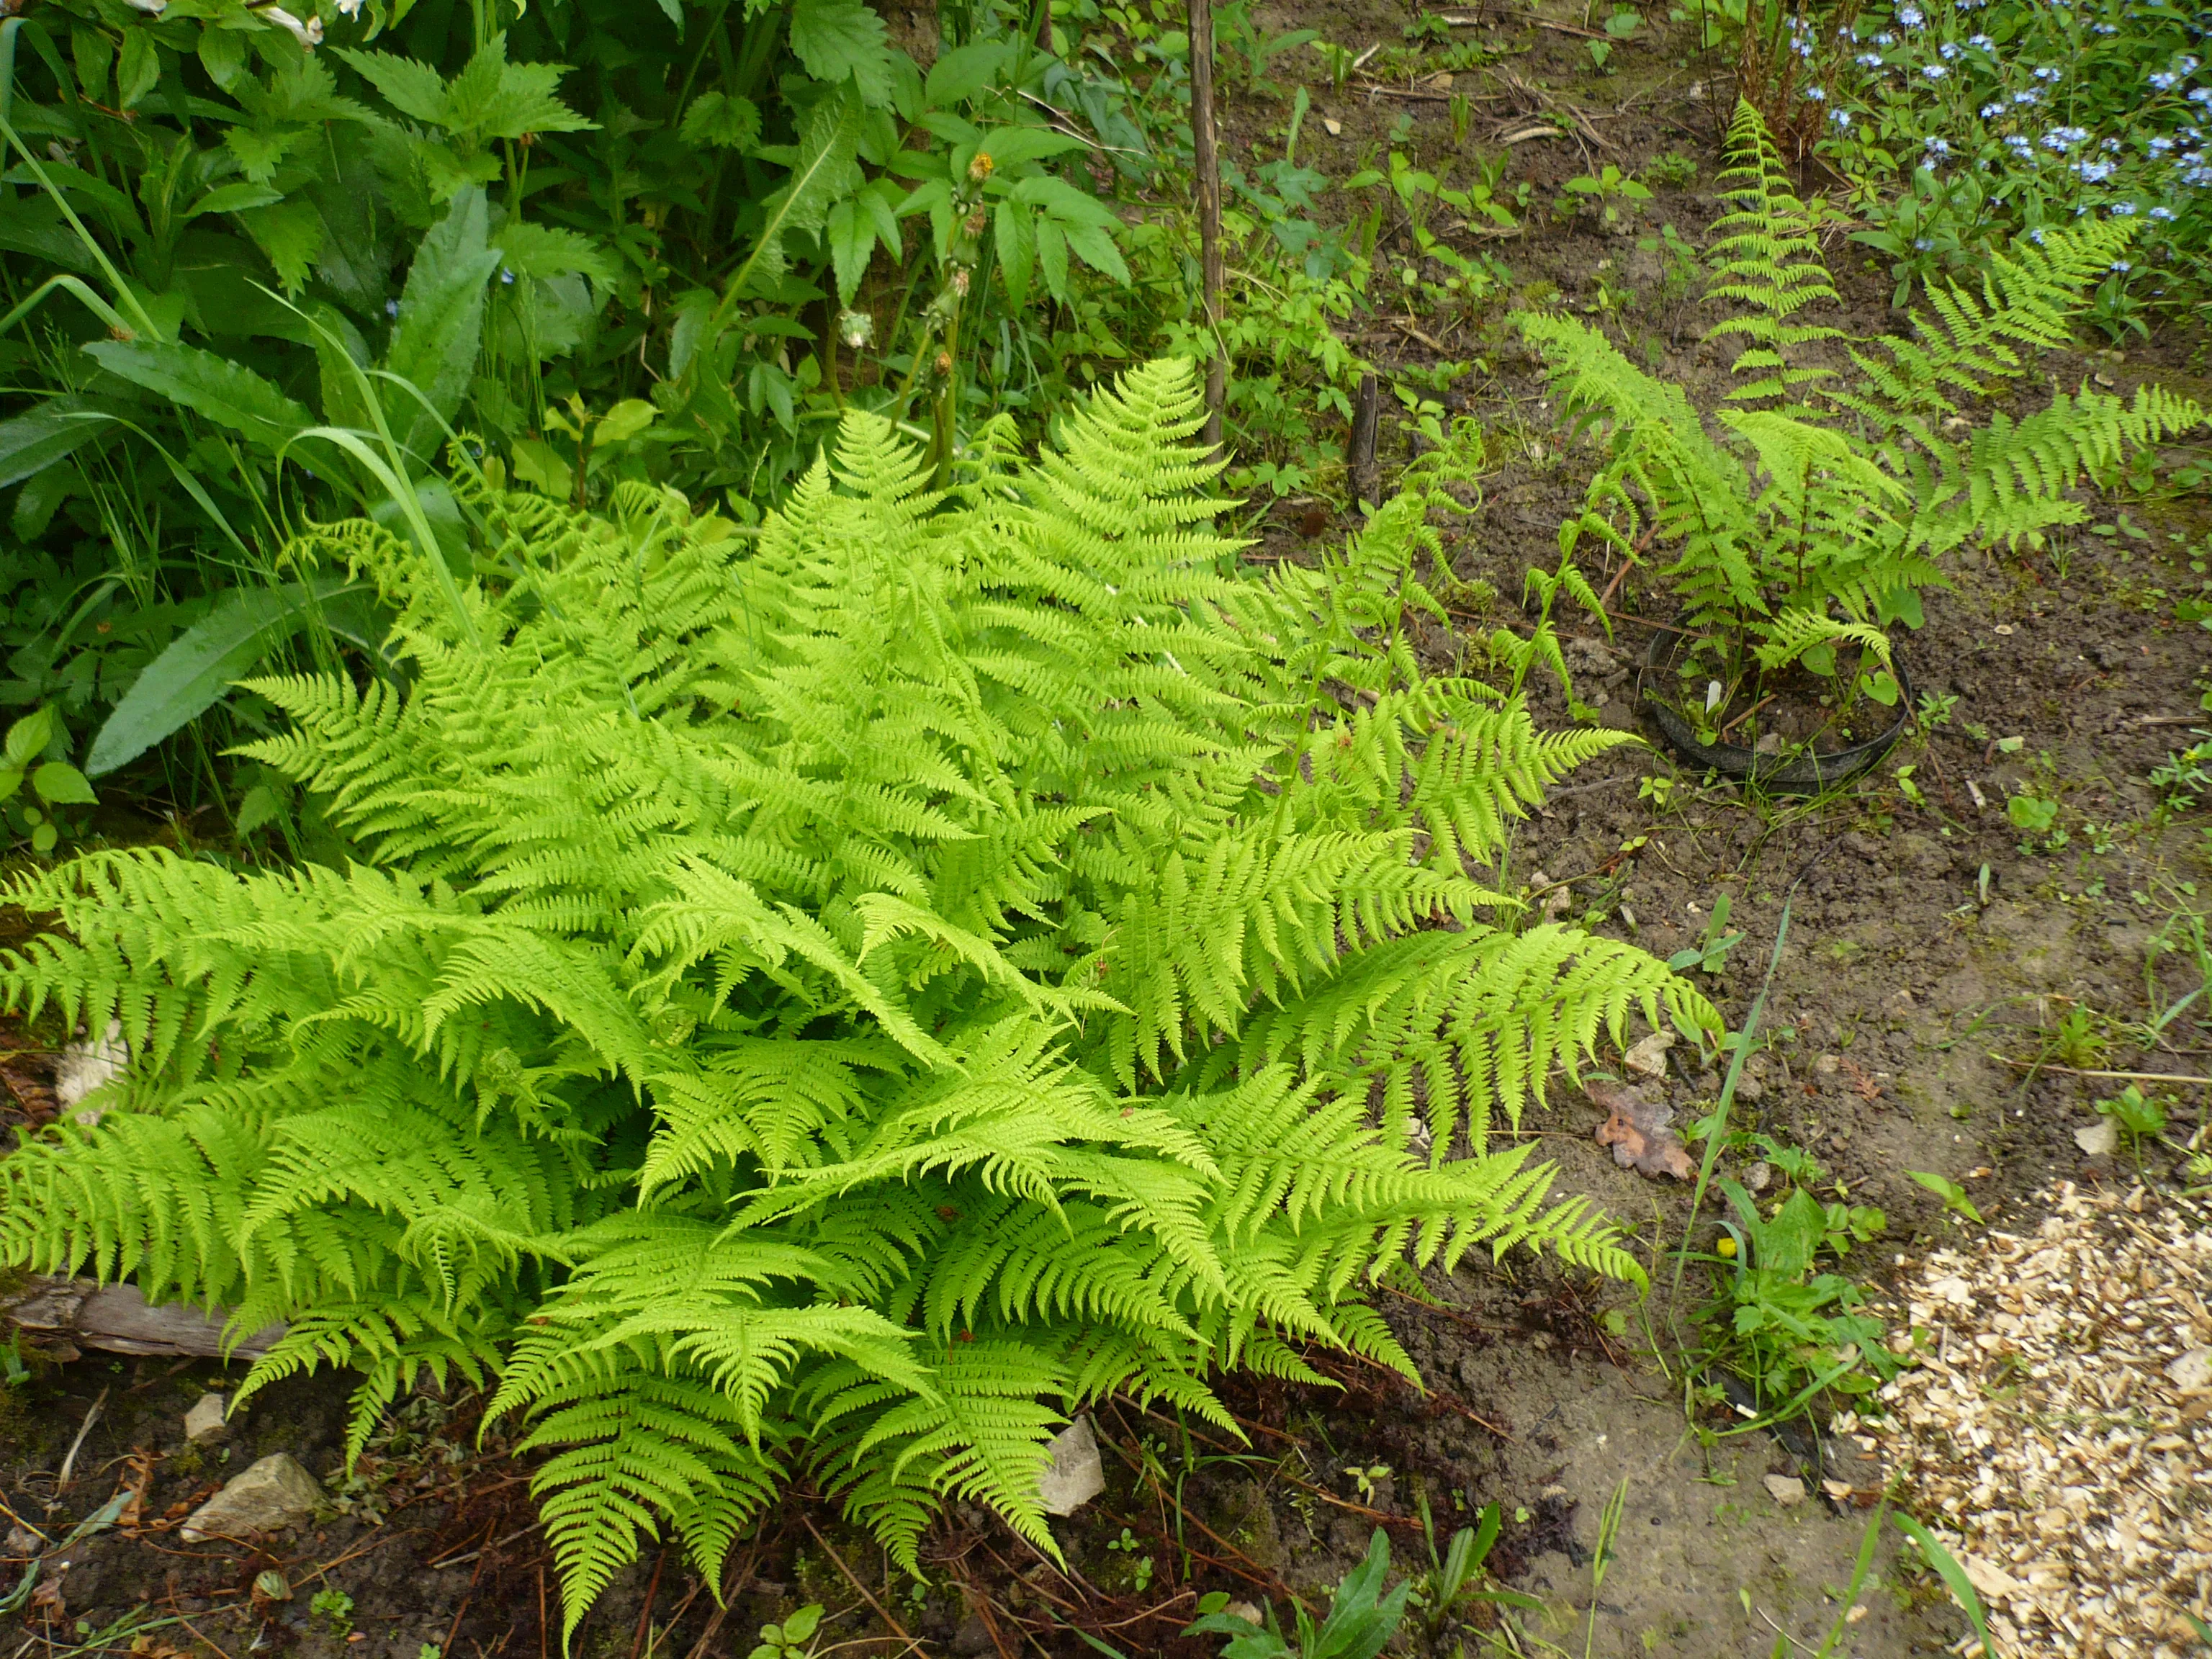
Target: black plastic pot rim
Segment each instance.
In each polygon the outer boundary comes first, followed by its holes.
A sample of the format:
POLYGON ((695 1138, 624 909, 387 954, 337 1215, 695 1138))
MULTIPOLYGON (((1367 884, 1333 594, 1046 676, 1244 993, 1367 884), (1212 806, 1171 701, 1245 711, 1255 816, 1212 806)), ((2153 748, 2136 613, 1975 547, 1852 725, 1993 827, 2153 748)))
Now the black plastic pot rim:
POLYGON ((1698 767, 1776 793, 1816 793, 1847 781, 1881 759, 1895 744, 1911 718, 1912 687, 1900 656, 1893 653, 1890 669, 1900 690, 1893 721, 1879 735, 1837 750, 1779 755, 1760 753, 1747 746, 1730 743, 1703 744, 1688 721, 1645 680, 1661 665, 1662 650, 1678 636, 1656 633, 1646 652, 1639 684, 1642 695, 1669 748, 1698 767))

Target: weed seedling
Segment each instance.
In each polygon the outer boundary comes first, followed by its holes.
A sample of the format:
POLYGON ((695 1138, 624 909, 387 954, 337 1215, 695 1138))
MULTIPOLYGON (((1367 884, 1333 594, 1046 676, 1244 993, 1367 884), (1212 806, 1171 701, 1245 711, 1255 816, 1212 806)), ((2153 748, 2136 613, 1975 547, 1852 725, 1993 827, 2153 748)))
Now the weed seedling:
POLYGON ((1728 954, 1747 936, 1742 932, 1725 933, 1731 904, 1730 896, 1723 890, 1716 896, 1703 936, 1698 944, 1676 952, 1668 960, 1668 967, 1677 972, 1692 969, 1713 976, 1723 969, 1728 954))

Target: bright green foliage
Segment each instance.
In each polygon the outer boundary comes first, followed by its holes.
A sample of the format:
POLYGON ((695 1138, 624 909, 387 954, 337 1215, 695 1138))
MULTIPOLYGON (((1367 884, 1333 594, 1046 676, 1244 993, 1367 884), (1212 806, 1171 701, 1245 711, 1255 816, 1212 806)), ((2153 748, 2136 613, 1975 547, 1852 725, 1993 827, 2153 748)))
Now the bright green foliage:
POLYGON ((1820 254, 1818 237, 1761 118, 1752 106, 1740 101, 1727 141, 1733 164, 1721 173, 1717 185, 1730 210, 1715 222, 1707 258, 1712 270, 1707 297, 1731 301, 1747 308, 1710 330, 1708 340, 1741 336, 1751 342, 1732 364, 1738 375, 1765 371, 1765 376, 1730 393, 1735 401, 1788 394, 1792 388, 1831 373, 1824 368, 1790 365, 1787 354, 1810 343, 1843 337, 1834 327, 1794 323, 1790 319, 1806 306, 1839 298, 1820 254))
POLYGON ((317 677, 257 682, 293 726, 248 752, 319 794, 360 854, 349 866, 246 873, 151 849, 93 855, 8 896, 63 924, 4 962, 11 1002, 122 1024, 138 1057, 124 1104, 89 1131, 65 1123, 4 1164, 10 1261, 134 1278, 151 1298, 230 1304, 237 1328, 291 1322, 246 1388, 322 1364, 362 1369, 355 1443, 417 1370, 499 1378, 495 1411, 527 1416, 572 1625, 646 1535, 673 1528, 711 1583, 729 1541, 798 1474, 833 1492, 903 1561, 944 1500, 982 1501, 1048 1551, 1036 1483, 1066 1411, 1113 1389, 1170 1401, 1234 1431, 1206 1378, 1230 1365, 1312 1380, 1299 1349, 1317 1342, 1412 1369, 1360 1289, 1387 1265, 1522 1245, 1616 1275, 1637 1266, 1582 1200, 1547 1205, 1548 1169, 1485 1141, 1630 1015, 1717 1029, 1709 1005, 1641 951, 1556 927, 1491 927, 1498 899, 1466 876, 1550 781, 1619 734, 1538 734, 1516 701, 1418 672, 1402 624, 1424 529, 1417 503, 1388 507, 1340 558, 1249 580, 1217 532, 1188 370, 1155 366, 1068 417, 1060 448, 1023 464, 994 426, 948 498, 923 494, 921 459, 861 414, 756 538, 643 485, 621 485, 605 520, 463 478, 507 587, 470 586, 461 617, 413 544, 360 525, 319 538, 367 568, 395 606, 407 688, 317 677))
POLYGON ((1786 408, 1723 410, 1717 435, 1680 390, 1638 368, 1598 331, 1567 315, 1524 313, 1520 326, 1549 359, 1574 416, 1606 429, 1611 456, 1590 485, 1581 524, 1602 516, 1618 527, 1607 539, 1625 547, 1649 531, 1677 555, 1667 569, 1696 631, 1723 643, 1732 674, 1778 667, 1850 639, 1886 660, 1878 630, 1893 621, 1920 623, 1919 589, 1942 581, 1941 560, 1969 540, 2035 543, 2048 527, 2083 521, 2085 508, 2066 497, 2084 476, 2112 477, 2129 453, 2200 424, 2203 412, 2191 401, 2148 386, 2129 400, 2083 387, 2017 421, 1999 411, 1964 432, 1954 397, 1975 397, 2027 368, 2022 354, 2064 341, 2088 283, 2128 243, 2126 222, 2088 222, 1991 262, 1978 295, 1948 283, 1930 295, 1935 317, 1915 316, 1916 339, 1858 339, 1789 320, 1804 304, 1832 295, 1805 220, 1756 112, 1744 106, 1736 115, 1731 213, 1722 220, 1712 294, 1748 304, 1752 313, 1717 328, 1752 338, 1735 366, 1762 375, 1735 397, 1807 397, 1786 408), (1808 352, 1841 339, 1861 376, 1854 385, 1829 384, 1808 352))

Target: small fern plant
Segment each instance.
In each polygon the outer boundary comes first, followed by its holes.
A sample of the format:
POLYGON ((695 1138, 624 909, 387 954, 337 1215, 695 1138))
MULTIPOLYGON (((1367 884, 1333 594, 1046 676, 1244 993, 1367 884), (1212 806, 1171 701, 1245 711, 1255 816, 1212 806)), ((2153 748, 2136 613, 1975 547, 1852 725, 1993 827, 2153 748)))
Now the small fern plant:
POLYGON ((1845 689, 1895 701, 1888 627, 1923 623, 1922 591, 1945 583, 1943 560, 1967 543, 2039 545, 2044 532, 2087 516, 2067 495, 2084 477, 2112 477, 2130 453, 2199 425, 2203 411, 2191 401, 2148 386, 2129 400, 2083 387, 2018 420, 1998 410, 1977 425, 1960 411, 2027 372, 2037 352, 2064 343, 2089 290, 2128 245, 2133 225, 2124 219, 2087 221, 1992 259, 1978 290, 1937 283, 1909 337, 1856 338, 1799 314, 1835 295, 1814 230, 1757 111, 1740 103, 1729 135, 1732 165, 1720 181, 1729 210, 1716 223, 1708 298, 1734 308, 1707 337, 1745 340, 1732 366, 1741 380, 1711 424, 1681 390, 1637 368, 1598 331, 1567 315, 1524 313, 1519 325, 1546 358, 1574 418, 1602 432, 1607 452, 1571 532, 1596 534, 1626 556, 1649 542, 1671 555, 1662 571, 1681 601, 1698 678, 1711 668, 1726 688, 1711 708, 1760 696, 1759 678, 1800 662, 1820 675, 1838 673, 1838 647, 1855 647, 1858 667, 1845 689))
POLYGON ((1340 556, 1250 579, 1218 531, 1188 368, 1157 365, 1072 415, 1059 447, 1024 463, 994 428, 946 494, 884 423, 861 414, 757 535, 638 484, 618 487, 604 519, 499 488, 455 451, 489 582, 455 593, 410 546, 363 522, 320 532, 300 550, 371 571, 393 606, 404 684, 307 677, 254 681, 290 728, 243 751, 316 793, 355 852, 345 866, 254 871, 152 848, 90 854, 6 895, 58 925, 0 962, 10 1005, 125 1028, 137 1060, 96 1127, 64 1123, 0 1164, 0 1237, 13 1263, 134 1279, 149 1298, 231 1308, 233 1329, 288 1324, 240 1393, 317 1366, 358 1370, 352 1445, 418 1373, 485 1381, 493 1412, 525 1419, 569 1629, 647 1537, 678 1537, 711 1585, 731 1541, 793 1480, 835 1496, 906 1565, 939 1504, 973 1500, 1049 1553, 1037 1483, 1068 1413, 1114 1391, 1171 1402, 1235 1433, 1211 1380, 1231 1368, 1316 1382, 1307 1347, 1345 1348, 1413 1375, 1362 1290, 1388 1267, 1518 1247, 1634 1279, 1612 1225, 1494 1133, 1631 1018, 1717 1030, 1713 1009, 1647 954, 1568 928, 1492 925, 1501 899, 1469 878, 1548 783, 1620 735, 1538 732, 1517 701, 1419 671, 1407 633, 1413 556, 1434 547, 1416 507, 1386 507, 1340 556))

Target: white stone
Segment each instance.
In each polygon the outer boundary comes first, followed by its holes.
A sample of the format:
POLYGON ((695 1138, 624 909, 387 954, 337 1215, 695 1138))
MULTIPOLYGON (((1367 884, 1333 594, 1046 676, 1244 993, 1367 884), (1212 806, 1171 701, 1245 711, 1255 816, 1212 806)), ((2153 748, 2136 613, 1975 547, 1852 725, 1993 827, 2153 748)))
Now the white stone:
POLYGON ((78 1124, 90 1128, 100 1121, 105 1109, 93 1108, 80 1111, 76 1109, 91 1094, 122 1076, 130 1063, 130 1048, 123 1038, 119 1021, 111 1019, 103 1035, 96 1042, 73 1042, 64 1048, 57 1066, 55 1087, 57 1098, 62 1111, 73 1113, 78 1124))
POLYGON ((1624 1056, 1626 1064, 1632 1070, 1650 1077, 1663 1076, 1666 1069, 1665 1051, 1675 1042, 1674 1034, 1670 1031, 1656 1031, 1642 1039, 1629 1048, 1624 1056))
POLYGON ((2100 1117, 2095 1124, 2075 1129, 2073 1137, 2077 1146, 2084 1154, 2092 1157, 2110 1156, 2116 1151, 2118 1139, 2118 1125, 2112 1117, 2100 1117))
POLYGON ((238 1475, 186 1520, 179 1533, 183 1542, 198 1543, 213 1538, 240 1539, 301 1525, 311 1518, 323 1495, 315 1478, 288 1454, 277 1453, 262 1458, 238 1475))
POLYGON ((217 1441, 227 1437, 226 1397, 222 1393, 210 1392, 203 1395, 185 1415, 184 1425, 186 1440, 196 1444, 217 1441))
POLYGON ((1808 1495, 1802 1480, 1795 1475, 1769 1474, 1764 1478, 1764 1485, 1778 1504, 1786 1509, 1803 1504, 1808 1495))
POLYGON ((1051 1461, 1040 1480, 1039 1493, 1043 1509, 1051 1515, 1066 1517, 1105 1490, 1103 1466, 1091 1418, 1079 1414, 1050 1444, 1051 1461))

